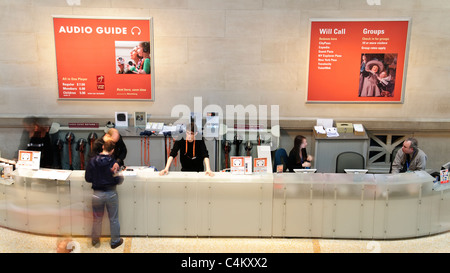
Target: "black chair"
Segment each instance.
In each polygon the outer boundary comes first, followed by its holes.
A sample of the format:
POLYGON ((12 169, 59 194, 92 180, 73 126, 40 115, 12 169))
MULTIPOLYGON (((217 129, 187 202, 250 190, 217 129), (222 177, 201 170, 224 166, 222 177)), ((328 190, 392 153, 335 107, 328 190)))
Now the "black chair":
POLYGON ((394 148, 393 152, 391 153, 390 160, 390 168, 389 173, 392 173, 392 168, 393 162, 395 158, 398 151, 399 150, 403 147, 401 146, 394 148))
POLYGON ((283 172, 285 172, 287 170, 288 166, 288 156, 286 150, 282 148, 280 148, 276 150, 274 158, 273 171, 274 172, 276 172, 276 169, 278 165, 283 164, 283 172))
POLYGON ((350 152, 344 152, 339 154, 336 159, 336 173, 345 173, 344 169, 365 169, 365 161, 364 157, 360 154, 356 152, 352 152, 348 151, 350 152))

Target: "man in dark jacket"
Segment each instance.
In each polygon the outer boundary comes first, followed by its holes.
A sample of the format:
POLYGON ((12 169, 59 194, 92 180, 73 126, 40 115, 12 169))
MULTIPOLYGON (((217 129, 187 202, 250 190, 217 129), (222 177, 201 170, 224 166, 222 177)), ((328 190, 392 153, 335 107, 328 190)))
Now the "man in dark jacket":
POLYGON ((113 155, 115 143, 111 140, 107 140, 103 145, 103 151, 90 160, 85 172, 85 180, 90 183, 92 183, 92 189, 94 190, 92 200, 93 216, 92 245, 96 247, 100 246, 100 240, 102 221, 105 205, 107 209, 110 222, 111 242, 111 248, 116 248, 122 244, 123 240, 120 236, 120 226, 118 216, 118 207, 119 203, 118 196, 116 189, 116 185, 120 184, 124 178, 113 171, 113 167, 116 162, 112 155, 113 155))
POLYGON ((96 140, 93 145, 92 153, 90 154, 90 158, 91 158, 98 154, 102 152, 102 147, 106 140, 113 140, 115 147, 113 155, 115 159, 114 170, 115 172, 119 171, 120 167, 124 167, 124 161, 126 157, 127 153, 127 149, 125 144, 118 130, 112 127, 103 137, 96 140))

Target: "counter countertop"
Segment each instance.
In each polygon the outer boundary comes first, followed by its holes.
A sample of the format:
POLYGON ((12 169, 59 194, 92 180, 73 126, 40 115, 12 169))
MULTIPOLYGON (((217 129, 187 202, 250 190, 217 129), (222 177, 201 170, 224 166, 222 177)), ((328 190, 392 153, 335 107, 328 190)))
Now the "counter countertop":
MULTIPOLYGON (((150 168, 142 167, 128 167, 134 171, 123 171, 125 179, 134 177, 138 180, 143 179, 152 179, 160 181, 175 182, 183 181, 184 182, 217 182, 240 183, 250 183, 254 182, 263 183, 321 183, 330 184, 334 183, 343 184, 398 184, 421 183, 433 182, 434 178, 425 171, 420 171, 397 174, 355 174, 333 173, 281 173, 283 174, 273 173, 244 175, 225 172, 215 172, 213 177, 208 176, 203 172, 198 173, 194 172, 180 172, 174 171, 162 176, 157 172, 150 168)), ((84 171, 80 170, 76 170, 72 171, 64 170, 42 169, 38 170, 25 170, 24 169, 14 171, 14 176, 63 181, 73 179, 84 179, 84 171)))

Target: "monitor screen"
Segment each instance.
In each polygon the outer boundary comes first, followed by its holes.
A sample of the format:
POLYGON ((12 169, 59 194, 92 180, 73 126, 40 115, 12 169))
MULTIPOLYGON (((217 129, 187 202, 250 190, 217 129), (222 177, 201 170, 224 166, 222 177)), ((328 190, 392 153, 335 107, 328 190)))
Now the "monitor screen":
POLYGON ((367 173, 368 170, 366 169, 344 169, 344 171, 348 174, 363 174, 367 173))
POLYGON ((294 169, 294 172, 297 173, 314 173, 318 170, 316 169, 294 169))

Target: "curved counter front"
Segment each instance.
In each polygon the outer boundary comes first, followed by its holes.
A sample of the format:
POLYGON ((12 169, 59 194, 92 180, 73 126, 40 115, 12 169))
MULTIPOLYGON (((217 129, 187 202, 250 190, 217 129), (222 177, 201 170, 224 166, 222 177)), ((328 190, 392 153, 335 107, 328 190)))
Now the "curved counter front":
MULTIPOLYGON (((393 175, 387 174, 356 174, 300 173, 237 175, 229 173, 215 173, 214 178, 201 173, 170 172, 166 177, 145 169, 136 168, 136 172, 126 176, 123 184, 117 187, 119 195, 119 217, 122 236, 172 236, 283 237, 385 239, 406 238, 430 235, 450 230, 450 189, 433 190, 433 178, 425 172, 418 172, 393 175)), ((91 184, 84 181, 84 171, 72 171, 66 180, 59 180, 38 178, 35 171, 21 171, 14 174, 14 184, 2 179, 0 186, 0 225, 12 229, 41 234, 81 236, 90 236, 92 224, 91 205, 92 192, 91 184)), ((105 214, 103 225, 103 235, 109 235, 109 223, 105 214)))

